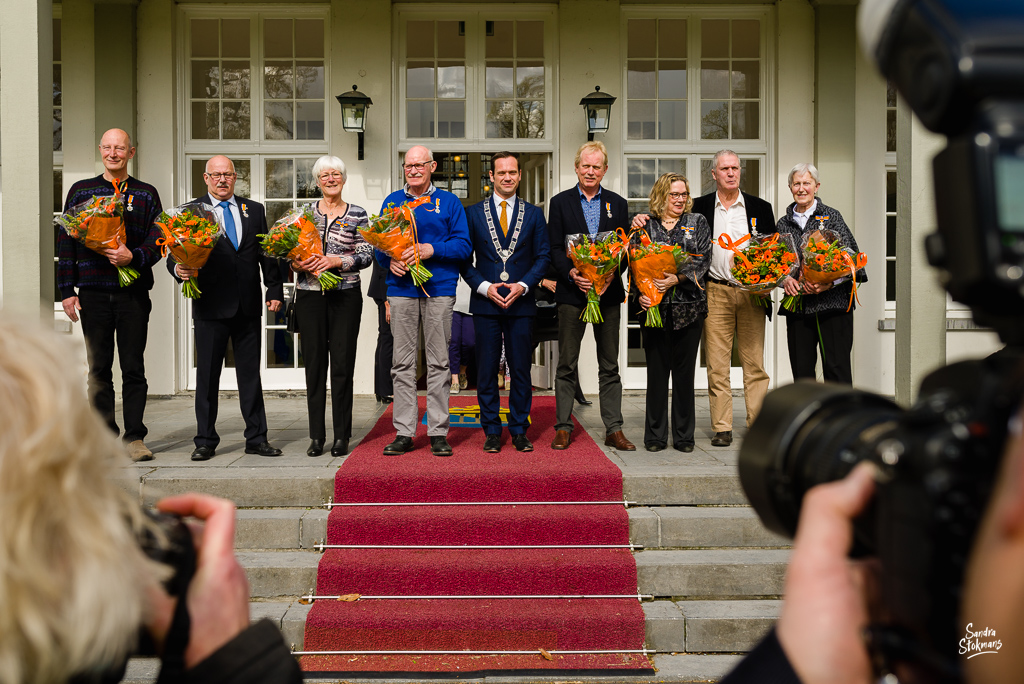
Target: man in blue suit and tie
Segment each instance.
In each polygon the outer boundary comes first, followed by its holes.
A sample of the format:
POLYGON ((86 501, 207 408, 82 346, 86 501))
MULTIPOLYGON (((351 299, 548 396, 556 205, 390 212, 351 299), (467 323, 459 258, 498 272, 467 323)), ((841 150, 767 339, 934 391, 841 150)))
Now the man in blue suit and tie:
POLYGON ((463 276, 473 291, 470 307, 475 329, 478 370, 478 397, 485 436, 484 452, 497 453, 501 450, 501 427, 497 378, 503 340, 512 381, 509 397, 510 414, 508 428, 517 452, 533 451, 533 445, 525 434, 532 401, 532 385, 530 376, 533 325, 536 308, 533 291, 547 272, 550 257, 546 223, 541 209, 515 196, 521 178, 517 154, 500 152, 492 156, 492 169, 488 174, 495 190, 491 197, 469 208, 467 216, 475 260, 463 270, 463 276))

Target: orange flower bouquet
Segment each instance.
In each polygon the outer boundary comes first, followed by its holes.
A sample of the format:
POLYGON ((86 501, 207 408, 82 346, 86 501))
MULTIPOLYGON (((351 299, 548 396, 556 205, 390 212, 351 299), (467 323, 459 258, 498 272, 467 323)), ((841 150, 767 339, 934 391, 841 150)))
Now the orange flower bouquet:
MULTIPOLYGON (((124 204, 121 191, 115 180, 114 184, 115 194, 103 196, 94 195, 91 199, 73 206, 69 211, 55 218, 55 223, 59 226, 71 237, 89 249, 99 253, 105 249, 116 249, 127 240, 123 217, 124 204)), ((120 287, 128 285, 140 276, 139 272, 131 266, 116 266, 120 287)))
MULTIPOLYGON (((161 246, 163 256, 170 252, 176 262, 188 268, 198 269, 205 265, 218 239, 224 235, 224 231, 220 224, 220 220, 213 207, 207 204, 199 203, 183 205, 163 212, 156 222, 164 235, 156 243, 161 246)), ((187 299, 198 299, 201 295, 195 276, 185 281, 182 286, 182 293, 187 299)))
POLYGON ((593 286, 587 293, 587 304, 581 318, 584 322, 597 323, 604 322, 600 309, 600 295, 617 275, 623 251, 624 243, 619 233, 610 231, 596 234, 593 239, 587 234, 574 234, 566 236, 566 244, 567 254, 580 274, 591 282, 593 286))
POLYGON ((658 290, 654 281, 664 279, 667 274, 678 274, 680 267, 691 258, 689 254, 684 253, 679 245, 671 245, 653 242, 644 230, 639 239, 639 244, 631 243, 628 252, 629 263, 632 281, 640 292, 653 302, 647 310, 645 322, 646 327, 663 327, 659 306, 665 293, 658 290))
POLYGON ((856 294, 856 283, 855 272, 867 264, 866 254, 854 252, 851 248, 844 246, 838 235, 829 229, 818 229, 808 234, 803 240, 802 249, 803 264, 801 278, 805 281, 821 284, 831 283, 845 276, 853 276, 853 286, 850 299, 850 307, 856 294))
MULTIPOLYGON (((423 196, 396 207, 389 205, 380 215, 370 217, 368 228, 358 230, 366 242, 393 259, 399 259, 408 248, 418 245, 415 220, 413 209, 430 201, 430 196, 423 196)), ((409 268, 414 284, 419 288, 433 275, 422 263, 417 249, 414 262, 409 268)))
MULTIPOLYGON (((311 206, 294 209, 276 221, 266 234, 259 234, 261 248, 266 255, 291 261, 302 261, 313 256, 324 256, 322 237, 316 225, 311 206)), ((341 282, 341 278, 325 269, 316 275, 322 292, 333 289, 341 282)))
POLYGON ((754 302, 759 305, 769 307, 771 302, 770 294, 782 278, 794 274, 797 264, 797 255, 793 239, 790 235, 774 233, 769 235, 747 235, 733 243, 727 234, 720 235, 718 242, 720 247, 734 252, 731 281, 734 285, 751 294, 754 302), (741 245, 749 241, 749 246, 741 249, 741 245))

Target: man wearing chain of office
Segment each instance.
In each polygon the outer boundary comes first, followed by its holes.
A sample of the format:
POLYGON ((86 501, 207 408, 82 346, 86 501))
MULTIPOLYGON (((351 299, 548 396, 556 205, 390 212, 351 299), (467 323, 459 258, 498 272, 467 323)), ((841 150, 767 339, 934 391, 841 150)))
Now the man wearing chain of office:
POLYGON ((485 435, 484 452, 497 454, 501 449, 501 426, 497 376, 503 340, 512 381, 509 399, 508 427, 513 446, 520 452, 533 451, 533 446, 526 434, 532 401, 531 364, 533 326, 536 307, 533 291, 547 271, 549 260, 547 228, 542 210, 515 196, 521 177, 517 154, 500 151, 492 156, 489 176, 494 188, 492 196, 468 209, 467 216, 474 257, 463 269, 463 277, 473 291, 470 306, 475 332, 478 369, 478 396, 485 435))

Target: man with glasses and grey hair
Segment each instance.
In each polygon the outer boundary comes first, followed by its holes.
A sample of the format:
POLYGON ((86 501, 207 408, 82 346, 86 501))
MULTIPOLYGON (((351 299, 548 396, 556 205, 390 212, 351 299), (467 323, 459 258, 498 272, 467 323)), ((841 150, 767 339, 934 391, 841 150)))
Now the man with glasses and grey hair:
POLYGON ((431 150, 423 146, 414 146, 405 153, 403 167, 406 185, 383 200, 382 211, 425 197, 429 200, 413 209, 419 243, 395 259, 377 250, 376 259, 388 271, 387 289, 394 343, 392 375, 394 388, 393 423, 397 433, 395 440, 384 448, 384 455, 400 455, 413 450, 418 414, 416 366, 420 325, 422 325, 427 369, 427 429, 432 453, 437 456, 451 456, 453 452, 448 442, 450 375, 448 352, 453 309, 460 268, 470 257, 472 249, 465 210, 456 195, 432 186, 431 175, 436 168, 431 150), (420 288, 415 285, 408 270, 418 257, 433 275, 420 288))

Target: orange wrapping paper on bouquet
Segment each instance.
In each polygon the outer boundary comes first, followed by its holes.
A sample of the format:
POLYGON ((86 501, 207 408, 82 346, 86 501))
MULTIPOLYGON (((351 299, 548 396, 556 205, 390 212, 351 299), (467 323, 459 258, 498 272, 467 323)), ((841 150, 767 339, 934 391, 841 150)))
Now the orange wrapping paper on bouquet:
POLYGON ((803 263, 801 276, 802 280, 819 284, 828 284, 846 276, 852 276, 852 287, 847 312, 851 309, 854 300, 857 296, 856 271, 865 267, 868 259, 864 253, 856 253, 851 249, 844 246, 836 233, 827 229, 818 229, 804 237, 802 248, 803 263))
MULTIPOLYGON (((303 261, 315 256, 324 256, 323 243, 319 230, 316 225, 311 207, 306 207, 292 210, 276 221, 266 234, 259 234, 261 248, 266 255, 291 261, 303 261)), ((335 288, 342 280, 330 271, 325 270, 315 274, 319 282, 322 292, 335 288)))
POLYGON ((678 274, 679 268, 686 258, 680 246, 656 243, 651 240, 645 231, 640 238, 640 245, 631 244, 629 251, 629 263, 632 281, 640 292, 652 302, 648 309, 645 324, 649 327, 663 327, 659 306, 666 292, 659 290, 654 280, 663 280, 667 274, 678 274))
MULTIPOLYGON (((123 215, 122 186, 113 180, 114 195, 95 195, 90 200, 75 205, 66 213, 55 218, 55 223, 59 226, 71 237, 90 250, 102 255, 105 249, 115 250, 127 241, 123 215)), ((139 272, 129 265, 116 267, 121 288, 128 285, 139 277, 139 272)))
MULTIPOLYGON (((163 233, 163 237, 156 242, 161 247, 163 256, 170 253, 176 262, 187 268, 197 270, 205 265, 217 241, 224 233, 213 207, 205 204, 186 204, 166 211, 157 219, 156 224, 163 233)), ((198 287, 197 280, 193 277, 183 283, 182 290, 184 297, 192 299, 198 298, 202 294, 198 287)))
POLYGON ((430 196, 423 196, 397 207, 388 206, 379 216, 370 217, 369 228, 358 230, 366 242, 392 259, 400 259, 402 254, 411 247, 415 250, 414 263, 409 265, 409 272, 416 286, 421 287, 432 275, 422 263, 417 246, 418 240, 413 209, 430 201, 430 196))

